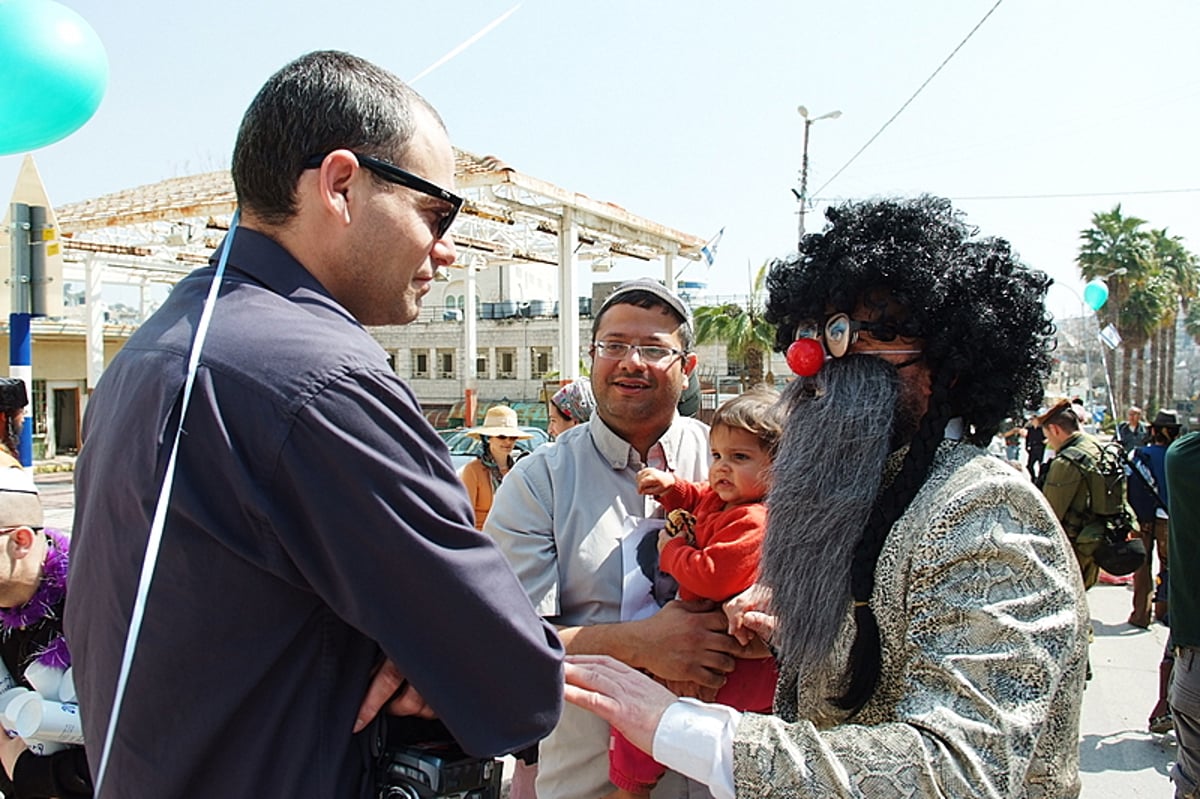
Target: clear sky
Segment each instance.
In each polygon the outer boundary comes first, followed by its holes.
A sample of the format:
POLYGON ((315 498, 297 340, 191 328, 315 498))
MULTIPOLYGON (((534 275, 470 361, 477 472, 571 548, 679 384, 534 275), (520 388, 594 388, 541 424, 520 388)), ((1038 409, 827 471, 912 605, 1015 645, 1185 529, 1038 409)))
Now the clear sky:
MULTIPOLYGON (((795 247, 803 122, 796 109, 803 103, 814 117, 838 109, 843 115, 811 127, 808 230, 820 228, 825 203, 843 198, 928 192, 953 198, 983 232, 1008 238, 1024 260, 1080 292, 1073 259, 1093 213, 1115 206, 1183 237, 1192 251, 1200 251, 1200 160, 1193 151, 1200 128, 1200 3, 1189 0, 951 0, 776 0, 769 2, 610 0, 601 3, 523 0, 516 11, 465 50, 414 84, 443 115, 455 145, 479 155, 495 155, 525 173, 707 239, 725 227, 715 266, 691 265, 682 275, 724 293, 748 293, 751 269, 795 247), (990 12, 990 16, 916 98, 858 158, 845 167, 990 12)), ((410 80, 518 4, 515 0, 445 3, 209 0, 203 4, 111 0, 64 0, 97 30, 110 59, 110 86, 95 117, 70 137, 34 153, 55 206, 167 178, 227 167, 240 115, 263 81, 287 60, 312 49, 345 48, 410 80)), ((1067 289, 1051 288, 1050 303, 1057 314, 1077 315, 1081 300, 1067 289)), ((7 201, 22 157, 0 156, 0 192, 7 201)), ((621 267, 602 279, 636 276, 621 267)))

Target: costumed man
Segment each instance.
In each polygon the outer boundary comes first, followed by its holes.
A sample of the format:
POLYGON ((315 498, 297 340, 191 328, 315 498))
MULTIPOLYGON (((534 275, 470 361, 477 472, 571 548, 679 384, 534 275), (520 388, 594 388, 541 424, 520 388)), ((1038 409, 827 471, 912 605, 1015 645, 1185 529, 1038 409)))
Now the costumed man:
POLYGON ((7 377, 0 377, 0 468, 8 466, 21 466, 19 459, 20 434, 28 401, 28 395, 25 382, 19 378, 7 377))
POLYGON ((1049 368, 1052 327, 1043 303, 1050 279, 1023 266, 1002 239, 979 238, 944 199, 853 202, 827 211, 828 229, 802 239, 799 252, 771 266, 767 313, 798 374, 783 397, 789 413, 775 466, 759 585, 727 605, 732 630, 770 637, 782 675, 772 716, 743 713, 674 696, 636 671, 604 657, 568 657, 568 700, 601 715, 661 762, 708 784, 716 797, 873 796, 970 796, 1075 797, 1080 792, 1077 739, 1087 646, 1087 617, 1078 567, 1051 509, 1033 484, 984 449, 1006 419, 1039 401, 1049 368))
MULTIPOLYGON (((0 658, 11 677, 21 686, 34 688, 26 674, 35 663, 59 671, 71 666, 71 658, 63 634, 63 612, 69 556, 68 539, 57 531, 43 527, 43 510, 31 474, 19 468, 0 467, 0 658)), ((0 790, 7 799, 79 799, 92 796, 92 786, 84 749, 78 745, 45 755, 33 754, 21 738, 14 736, 0 741, 0 761, 5 769, 0 776, 0 790)))

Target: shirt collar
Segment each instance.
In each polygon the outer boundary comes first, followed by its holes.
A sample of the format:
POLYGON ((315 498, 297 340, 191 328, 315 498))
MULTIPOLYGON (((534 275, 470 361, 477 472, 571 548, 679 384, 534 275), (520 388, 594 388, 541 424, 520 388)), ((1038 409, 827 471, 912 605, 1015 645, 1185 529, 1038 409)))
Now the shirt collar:
MULTIPOLYGON (((230 270, 234 270, 265 286, 273 292, 292 299, 314 302, 324 305, 357 324, 353 316, 331 296, 322 284, 297 260, 284 247, 264 233, 238 225, 233 234, 233 242, 227 266, 230 270)), ((210 263, 214 269, 222 250, 220 246, 210 258, 210 263)), ((227 235, 222 247, 230 241, 227 235)))
MULTIPOLYGON (((645 465, 640 455, 630 444, 604 423, 599 413, 594 413, 589 422, 589 429, 594 443, 600 453, 614 470, 629 468, 640 468, 645 465)), ((677 423, 681 417, 676 413, 669 427, 656 443, 649 454, 651 460, 654 460, 655 449, 660 449, 666 470, 675 470, 682 433, 677 423)))

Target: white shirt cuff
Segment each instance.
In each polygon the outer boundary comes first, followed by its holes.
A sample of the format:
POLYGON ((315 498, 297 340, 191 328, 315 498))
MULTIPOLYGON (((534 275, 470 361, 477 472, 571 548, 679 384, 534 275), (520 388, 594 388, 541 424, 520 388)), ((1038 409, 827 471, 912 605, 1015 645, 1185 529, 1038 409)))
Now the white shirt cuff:
POLYGON ((680 698, 666 709, 655 732, 652 746, 654 759, 673 770, 708 786, 715 799, 735 799, 733 768, 733 739, 742 714, 728 706, 704 703, 690 698, 680 698))

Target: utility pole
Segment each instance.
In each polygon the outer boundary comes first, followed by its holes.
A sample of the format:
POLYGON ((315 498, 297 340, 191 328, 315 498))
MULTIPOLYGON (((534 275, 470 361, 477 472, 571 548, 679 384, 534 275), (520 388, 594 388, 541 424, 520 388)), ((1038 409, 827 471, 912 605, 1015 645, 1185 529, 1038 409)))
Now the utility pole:
POLYGON ((836 119, 843 113, 839 110, 832 111, 814 118, 810 118, 806 106, 800 105, 797 109, 799 114, 804 120, 802 154, 802 162, 800 176, 800 191, 792 190, 799 203, 798 242, 803 239, 805 232, 805 218, 807 202, 807 180, 809 163, 808 148, 810 129, 813 123, 825 119, 836 119))
MULTIPOLYGON (((12 202, 10 239, 12 252, 10 334, 10 376, 22 379, 26 383, 27 395, 32 400, 32 357, 31 318, 46 314, 46 239, 53 239, 53 230, 47 228, 47 208, 40 206, 12 202)), ((28 413, 20 435, 18 459, 26 467, 32 466, 32 435, 34 422, 28 413)))

